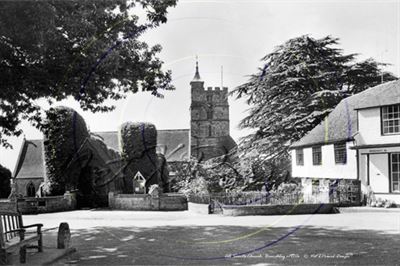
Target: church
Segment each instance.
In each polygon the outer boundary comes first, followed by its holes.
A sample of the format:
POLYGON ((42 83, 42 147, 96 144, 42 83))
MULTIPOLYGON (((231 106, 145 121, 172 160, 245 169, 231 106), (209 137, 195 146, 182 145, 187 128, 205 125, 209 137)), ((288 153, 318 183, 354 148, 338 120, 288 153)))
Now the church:
MULTIPOLYGON (((157 153, 163 154, 169 164, 174 164, 187 161, 192 157, 202 161, 228 154, 236 145, 229 132, 229 118, 228 87, 211 87, 205 88, 204 82, 201 78, 199 70, 198 62, 196 62, 195 76, 190 83, 191 91, 191 100, 190 111, 191 117, 189 129, 173 129, 157 130, 157 153)), ((46 175, 46 167, 44 157, 44 147, 42 139, 24 139, 19 154, 13 174, 13 181, 16 194, 25 197, 35 197, 46 175)), ((93 132, 93 135, 98 136, 105 144, 108 148, 119 152, 119 142, 117 130, 107 132, 93 132)), ((171 175, 175 174, 171 171, 171 175)))

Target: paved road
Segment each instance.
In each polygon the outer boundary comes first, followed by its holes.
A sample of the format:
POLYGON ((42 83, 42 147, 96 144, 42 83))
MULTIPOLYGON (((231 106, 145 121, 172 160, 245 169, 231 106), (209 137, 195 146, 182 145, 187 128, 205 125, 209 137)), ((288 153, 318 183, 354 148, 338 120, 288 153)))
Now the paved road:
POLYGON ((183 212, 136 212, 126 211, 89 210, 60 213, 25 216, 24 220, 27 224, 41 222, 48 228, 55 226, 64 221, 68 222, 73 232, 73 244, 79 251, 59 264, 108 265, 212 265, 218 264, 225 265, 233 264, 242 265, 256 264, 263 265, 269 264, 334 265, 394 265, 400 263, 400 213, 349 213, 322 215, 266 216, 231 217, 197 214, 189 211, 183 212))

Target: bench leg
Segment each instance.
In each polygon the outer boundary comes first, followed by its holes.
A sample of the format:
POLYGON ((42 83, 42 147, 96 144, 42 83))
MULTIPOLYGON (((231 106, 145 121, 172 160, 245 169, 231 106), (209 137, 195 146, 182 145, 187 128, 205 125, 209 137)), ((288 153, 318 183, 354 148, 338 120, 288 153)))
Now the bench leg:
POLYGON ((4 249, 0 249, 0 265, 6 265, 8 261, 7 260, 7 251, 4 249))
POLYGON ((43 252, 43 244, 42 235, 40 232, 39 236, 38 245, 38 252, 43 252))
POLYGON ((22 246, 20 249, 19 256, 20 254, 20 263, 25 263, 26 261, 26 246, 22 246))

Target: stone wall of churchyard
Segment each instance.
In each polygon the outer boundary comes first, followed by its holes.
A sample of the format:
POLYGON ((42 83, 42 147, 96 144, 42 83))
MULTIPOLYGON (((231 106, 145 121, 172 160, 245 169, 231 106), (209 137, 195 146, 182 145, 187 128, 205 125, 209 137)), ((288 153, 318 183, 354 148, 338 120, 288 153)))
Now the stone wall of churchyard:
POLYGON ((188 204, 187 199, 184 195, 174 194, 170 194, 166 193, 155 196, 148 194, 115 194, 111 191, 109 194, 109 207, 112 209, 128 210, 153 211, 182 211, 188 209, 188 204))
POLYGON ((16 202, 8 199, 0 199, 0 212, 3 211, 16 211, 17 209, 17 207, 16 202))
POLYGON ((21 198, 17 199, 17 209, 23 214, 31 214, 42 213, 57 212, 75 210, 77 205, 76 194, 67 192, 62 196, 53 196, 37 198, 21 198))

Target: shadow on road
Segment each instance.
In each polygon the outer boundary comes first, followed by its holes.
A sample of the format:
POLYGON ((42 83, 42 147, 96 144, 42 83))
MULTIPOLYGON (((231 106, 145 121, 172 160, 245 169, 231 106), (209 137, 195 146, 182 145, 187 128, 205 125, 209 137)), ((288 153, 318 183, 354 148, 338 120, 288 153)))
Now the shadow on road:
POLYGON ((191 227, 170 226, 150 228, 137 227, 127 228, 103 227, 73 231, 73 245, 78 249, 77 253, 66 259, 61 263, 73 264, 102 265, 124 265, 129 264, 150 265, 185 265, 192 264, 199 265, 232 264, 243 265, 264 263, 283 264, 320 265, 324 264, 347 265, 368 265, 395 264, 400 261, 398 249, 400 245, 400 235, 384 233, 379 231, 365 230, 349 231, 343 230, 311 227, 289 228, 263 228, 232 226, 195 226, 191 227), (232 258, 223 258, 232 254, 244 253, 252 250, 256 250, 246 255, 242 255, 232 258))

